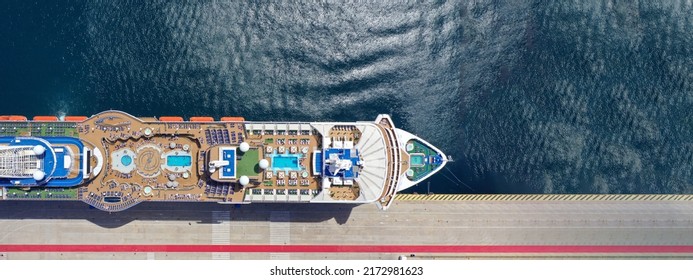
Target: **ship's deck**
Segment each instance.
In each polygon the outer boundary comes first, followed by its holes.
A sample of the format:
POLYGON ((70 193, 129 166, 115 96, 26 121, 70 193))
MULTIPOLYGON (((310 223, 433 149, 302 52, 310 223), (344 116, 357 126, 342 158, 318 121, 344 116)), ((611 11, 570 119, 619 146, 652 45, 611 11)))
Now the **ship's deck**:
MULTIPOLYGON (((78 125, 77 130, 81 139, 95 144, 102 149, 106 159, 104 171, 96 178, 83 186, 83 198, 98 207, 116 211, 122 209, 108 209, 108 207, 127 207, 143 200, 162 201, 211 201, 237 203, 243 202, 246 191, 259 192, 273 199, 295 196, 298 200, 301 193, 312 193, 320 187, 314 176, 309 175, 308 159, 318 147, 318 136, 309 134, 303 135, 287 131, 279 132, 275 135, 247 135, 242 122, 142 122, 138 119, 124 114, 107 112, 98 115, 78 125), (298 168, 287 167, 285 171, 262 171, 257 165, 260 159, 267 159, 270 163, 278 155, 290 155, 298 158, 298 168), (209 174, 205 168, 210 160, 218 160, 222 154, 235 157, 230 161, 235 164, 233 172, 225 170, 209 174), (135 161, 130 164, 133 168, 114 167, 113 163, 118 154, 127 155, 135 161), (250 186, 243 187, 235 180, 241 176, 248 176, 251 180, 250 186), (252 148, 246 152, 235 151, 241 142, 247 142, 252 148), (122 200, 119 204, 102 205, 103 197, 112 197, 111 201, 122 200), (220 151, 225 148, 233 148, 234 153, 220 151), (225 179, 226 174, 234 176, 225 179), (185 157, 191 157, 187 163, 185 157)), ((115 162, 120 165, 121 157, 115 162)))
POLYGON ((113 212, 124 210, 143 201, 206 201, 227 203, 274 202, 380 202, 384 208, 391 203, 400 178, 408 168, 409 156, 398 144, 397 134, 389 118, 380 117, 375 123, 276 123, 246 122, 241 118, 229 118, 216 122, 208 117, 192 118, 188 122, 179 117, 138 118, 119 111, 105 111, 89 118, 81 117, 63 122, 55 120, 47 121, 0 122, 0 135, 7 137, 51 137, 62 136, 83 143, 84 152, 72 148, 73 161, 82 163, 82 169, 70 170, 71 174, 82 171, 86 180, 74 187, 56 185, 64 188, 48 188, 44 186, 22 188, 7 186, 3 199, 79 199, 99 209, 113 212), (327 170, 327 161, 345 163, 348 169, 327 170))

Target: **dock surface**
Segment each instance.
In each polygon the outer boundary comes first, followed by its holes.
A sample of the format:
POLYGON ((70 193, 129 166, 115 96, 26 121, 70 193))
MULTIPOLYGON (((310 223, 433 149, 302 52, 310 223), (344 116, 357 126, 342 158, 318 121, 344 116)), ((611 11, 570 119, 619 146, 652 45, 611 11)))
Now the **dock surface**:
POLYGON ((350 206, 321 204, 254 204, 238 206, 200 203, 144 203, 124 212, 110 213, 92 209, 80 202, 56 202, 6 201, 0 205, 0 259, 101 259, 108 258, 131 259, 395 259, 401 255, 423 258, 546 257, 693 257, 693 202, 686 200, 420 200, 406 199, 396 201, 388 211, 382 211, 373 205, 350 206), (133 245, 125 252, 109 252, 123 245, 133 245), (211 252, 220 247, 229 252, 211 252), (109 248, 95 245, 114 245, 109 248))

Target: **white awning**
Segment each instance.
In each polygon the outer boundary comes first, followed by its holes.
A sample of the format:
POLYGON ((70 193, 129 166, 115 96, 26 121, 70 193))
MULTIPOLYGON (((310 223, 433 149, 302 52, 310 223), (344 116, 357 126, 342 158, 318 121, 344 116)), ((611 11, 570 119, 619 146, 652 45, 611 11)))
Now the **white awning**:
POLYGON ((299 127, 300 125, 300 130, 303 131, 308 131, 308 133, 311 129, 311 126, 308 124, 300 124, 299 127))

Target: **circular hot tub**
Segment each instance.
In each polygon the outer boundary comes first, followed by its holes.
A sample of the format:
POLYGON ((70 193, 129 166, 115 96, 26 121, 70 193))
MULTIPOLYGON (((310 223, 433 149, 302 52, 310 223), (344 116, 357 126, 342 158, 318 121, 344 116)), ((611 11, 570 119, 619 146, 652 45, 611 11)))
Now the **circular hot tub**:
POLYGON ((131 162, 133 161, 132 157, 128 155, 125 155, 121 157, 121 164, 124 166, 128 166, 133 163, 131 162))

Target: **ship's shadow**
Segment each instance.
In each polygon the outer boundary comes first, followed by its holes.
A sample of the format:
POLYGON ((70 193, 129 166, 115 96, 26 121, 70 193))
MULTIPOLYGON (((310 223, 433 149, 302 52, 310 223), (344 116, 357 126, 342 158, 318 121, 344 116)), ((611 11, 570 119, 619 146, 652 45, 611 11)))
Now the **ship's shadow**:
POLYGON ((105 228, 118 228, 136 220, 151 221, 187 221, 191 223, 199 223, 210 224, 228 221, 255 221, 300 222, 315 223, 335 219, 336 223, 343 224, 347 222, 352 211, 357 205, 339 204, 287 203, 258 203, 242 205, 225 205, 213 203, 179 202, 144 202, 124 211, 111 213, 95 209, 80 201, 0 201, 0 220, 13 219, 71 220, 86 220, 105 228))

